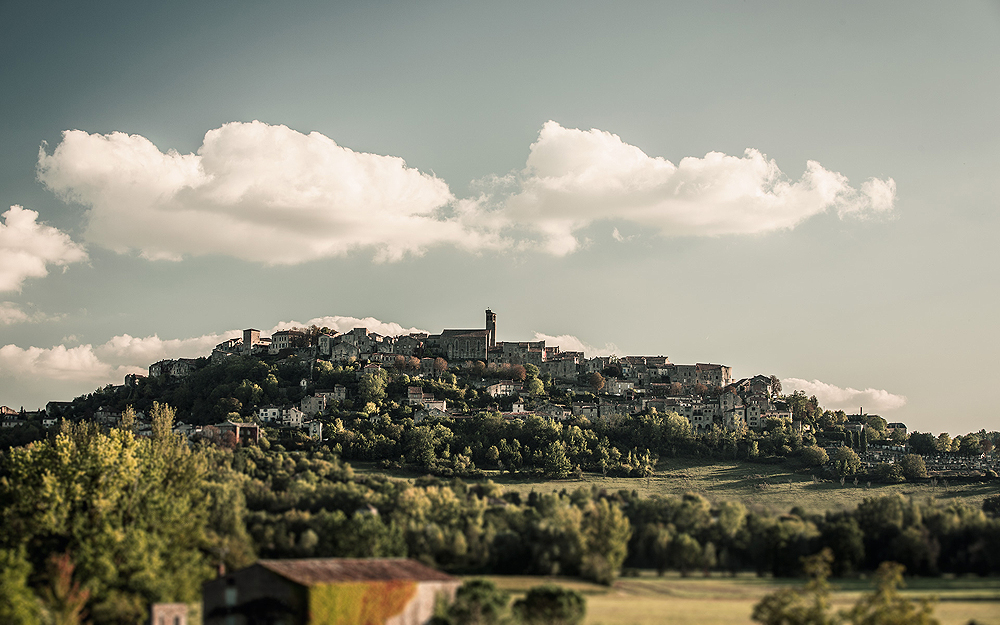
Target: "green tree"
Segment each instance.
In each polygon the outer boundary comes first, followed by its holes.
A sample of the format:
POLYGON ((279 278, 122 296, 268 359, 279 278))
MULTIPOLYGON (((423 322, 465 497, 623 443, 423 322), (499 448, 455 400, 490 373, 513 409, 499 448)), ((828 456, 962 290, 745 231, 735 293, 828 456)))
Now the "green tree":
POLYGON ((802 447, 801 454, 802 460, 807 466, 814 467, 822 466, 828 462, 829 458, 825 450, 821 447, 813 445, 813 446, 802 447))
POLYGON ((903 584, 903 572, 906 568, 896 562, 883 562, 876 573, 876 588, 874 592, 861 598, 852 609, 841 613, 851 625, 938 625, 939 621, 933 617, 934 603, 926 598, 916 603, 901 596, 898 590, 903 584))
POLYGON ((753 620, 766 625, 834 625, 839 621, 830 612, 830 589, 828 581, 833 555, 829 549, 825 549, 818 554, 803 559, 803 567, 809 578, 804 591, 789 588, 785 588, 765 596, 754 607, 751 616, 753 620))
POLYGON ((846 446, 842 446, 833 451, 832 459, 839 475, 844 476, 854 475, 860 470, 861 466, 860 458, 854 450, 846 446))
POLYGON ((530 589, 524 598, 515 602, 513 609, 516 616, 526 625, 577 625, 582 622, 586 614, 586 600, 579 592, 561 587, 557 585, 549 584, 530 589))
POLYGON ((591 504, 580 526, 584 537, 584 552, 581 564, 582 575, 599 583, 610 585, 618 574, 628 552, 628 544, 632 534, 630 522, 618 505, 609 503, 608 499, 601 499, 595 504, 591 504))
POLYGON ((384 370, 379 369, 377 370, 369 370, 364 373, 359 381, 358 388, 359 399, 363 405, 370 402, 379 407, 386 397, 386 389, 388 381, 388 376, 384 370))
POLYGON ((91 594, 86 609, 101 623, 133 623, 143 619, 147 605, 156 601, 195 601, 200 594, 200 583, 212 575, 208 555, 214 547, 205 529, 210 510, 205 504, 208 467, 204 454, 190 450, 187 443, 168 433, 173 410, 163 404, 153 406, 155 439, 136 439, 131 431, 113 430, 105 435, 90 425, 71 425, 53 438, 25 448, 14 449, 4 460, 4 479, 0 480, 0 549, 25 549, 27 558, 39 574, 52 553, 72 553, 78 577, 86 581, 91 594))
POLYGON ((28 578, 31 573, 31 566, 26 559, 24 547, 14 550, 0 550, 0 623, 12 625, 38 625, 40 621, 40 608, 38 599, 28 584, 28 578))
POLYGON ((447 610, 448 621, 453 625, 497 625, 506 622, 509 612, 510 594, 499 589, 493 581, 479 579, 473 579, 465 582, 457 590, 455 600, 447 610))
POLYGON ((925 463, 922 456, 915 454, 907 454, 900 459, 899 464, 901 470, 904 477, 909 480, 921 478, 926 478, 928 475, 925 463))
POLYGON ((566 454, 565 444, 559 442, 554 442, 550 444, 545 453, 544 465, 546 475, 551 478, 559 479, 568 477, 572 469, 572 465, 566 454))

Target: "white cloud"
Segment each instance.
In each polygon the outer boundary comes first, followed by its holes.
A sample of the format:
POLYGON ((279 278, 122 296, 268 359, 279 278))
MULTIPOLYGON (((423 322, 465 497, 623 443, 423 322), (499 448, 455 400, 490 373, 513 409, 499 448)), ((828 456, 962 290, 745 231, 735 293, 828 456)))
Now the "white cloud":
POLYGON ((370 331, 385 336, 396 336, 414 333, 427 332, 414 327, 406 328, 395 322, 384 322, 372 317, 360 318, 345 316, 327 316, 310 319, 306 324, 293 321, 280 322, 272 329, 270 333, 291 328, 308 327, 314 325, 321 327, 327 327, 337 332, 344 333, 356 328, 365 327, 370 331))
POLYGON ((16 304, 12 302, 0 302, 0 325, 11 325, 17 323, 25 322, 29 320, 30 316, 16 304))
MULTIPOLYGON (((146 374, 150 364, 164 359, 201 357, 210 355, 215 345, 229 338, 242 336, 242 329, 179 339, 163 339, 158 336, 134 337, 128 334, 117 335, 101 345, 86 344, 70 347, 65 344, 75 342, 75 336, 64 337, 63 344, 48 348, 32 347, 24 348, 11 344, 0 347, 0 403, 14 403, 13 395, 20 394, 18 402, 43 404, 48 400, 69 398, 109 384, 122 384, 125 375, 133 373, 146 374)), ((396 322, 384 322, 372 317, 327 316, 314 318, 304 323, 292 321, 278 323, 269 331, 261 332, 266 336, 279 330, 294 327, 327 326, 343 333, 357 327, 364 327, 384 335, 397 335, 423 331, 416 328, 405 328, 396 322)), ((0 320, 6 310, 0 304, 0 320)))
POLYGON ((848 387, 843 388, 816 380, 809 381, 796 378, 787 378, 781 380, 783 392, 788 393, 795 391, 802 391, 808 396, 815 395, 822 407, 832 410, 844 410, 850 412, 855 411, 860 408, 864 408, 867 413, 876 413, 893 410, 903 407, 908 399, 904 396, 890 393, 885 390, 870 388, 860 390, 848 387))
POLYGON ((87 256, 83 249, 71 240, 68 235, 55 228, 37 223, 38 213, 15 205, 0 216, 6 223, 0 222, 0 292, 9 291, 19 291, 24 281, 29 278, 39 278, 48 275, 48 265, 64 266, 76 262, 86 261, 87 256))
POLYGON ((95 354, 103 360, 122 365, 130 365, 148 368, 149 364, 169 358, 194 357, 210 355, 215 345, 228 338, 240 335, 239 330, 221 334, 209 334, 198 337, 182 339, 162 339, 155 335, 139 338, 125 334, 117 336, 94 349, 95 354))
MULTIPOLYGON (((86 239, 119 252, 136 249, 150 259, 178 259, 186 255, 218 254, 272 264, 293 264, 346 254, 361 249, 374 250, 377 260, 396 260, 441 244, 468 250, 541 248, 554 255, 565 255, 581 247, 580 231, 598 221, 626 223, 663 236, 707 236, 760 233, 791 228, 813 215, 833 210, 843 219, 891 213, 895 200, 895 181, 870 178, 855 189, 844 176, 809 160, 799 181, 789 180, 773 161, 754 148, 737 157, 717 152, 681 159, 677 165, 661 157, 652 157, 607 131, 568 129, 553 121, 544 124, 521 173, 483 178, 481 197, 456 200, 445 181, 406 166, 401 158, 351 151, 319 133, 302 134, 286 127, 256 122, 232 122, 207 133, 197 153, 163 152, 145 137, 117 132, 106 135, 67 130, 51 155, 41 146, 37 177, 62 198, 88 205, 86 239)), ((615 228, 611 235, 618 241, 630 240, 615 228)))
POLYGON ((104 135, 69 130, 50 156, 41 146, 37 177, 61 197, 89 206, 86 239, 121 253, 134 248, 150 259, 178 259, 185 255, 219 254, 272 264, 292 264, 341 255, 359 248, 374 249, 379 260, 394 260, 442 243, 473 249, 485 243, 482 237, 463 225, 463 206, 450 207, 456 214, 443 215, 454 199, 446 182, 407 166, 402 158, 351 151, 318 132, 303 134, 282 126, 233 122, 208 132, 196 154, 164 153, 145 137, 117 132, 104 135))
POLYGON ((543 126, 520 175, 520 188, 505 200, 502 211, 511 226, 533 231, 547 251, 558 256, 573 252, 579 245, 576 232, 599 220, 623 220, 652 230, 663 236, 705 236, 758 233, 792 228, 808 217, 834 208, 841 217, 851 215, 863 216, 891 211, 895 198, 895 181, 871 179, 855 190, 840 173, 828 171, 815 161, 809 161, 799 181, 789 181, 774 162, 755 149, 747 149, 742 158, 712 151, 702 158, 684 157, 677 166, 662 157, 651 157, 613 134, 596 129, 587 131, 565 128, 551 120, 543 126))
POLYGON ((606 343, 604 347, 596 347, 584 342, 576 336, 566 334, 562 335, 549 335, 534 331, 535 341, 545 340, 547 346, 557 346, 563 351, 577 351, 584 352, 587 357, 606 356, 618 353, 620 351, 617 346, 612 343, 606 343))
POLYGON ((0 348, 0 369, 5 377, 23 380, 27 379, 36 380, 40 378, 61 381, 78 381, 90 383, 110 383, 112 376, 135 371, 128 367, 114 367, 100 360, 90 344, 69 348, 63 345, 47 348, 30 347, 23 349, 15 345, 6 345, 0 348))

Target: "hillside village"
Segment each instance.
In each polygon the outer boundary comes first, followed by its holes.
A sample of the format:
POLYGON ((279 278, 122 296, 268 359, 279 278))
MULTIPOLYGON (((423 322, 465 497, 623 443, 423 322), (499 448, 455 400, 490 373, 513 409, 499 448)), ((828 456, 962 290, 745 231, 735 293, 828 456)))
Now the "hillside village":
MULTIPOLYGON (((12 428, 34 421, 49 429, 61 418, 92 420, 107 428, 119 424, 125 404, 141 406, 140 396, 173 388, 213 366, 262 363, 283 373, 269 393, 231 394, 210 409, 199 406, 179 410, 175 431, 191 439, 206 438, 256 444, 270 427, 278 436, 299 435, 319 442, 336 414, 407 417, 418 423, 429 418, 467 419, 488 410, 510 420, 537 416, 562 422, 580 418, 605 423, 640 414, 675 414, 685 419, 693 433, 765 431, 780 427, 825 443, 830 450, 844 444, 863 447, 873 465, 906 451, 907 430, 903 423, 889 423, 860 409, 856 415, 827 414, 828 423, 818 422, 819 406, 812 398, 811 413, 805 397, 782 395, 780 382, 775 376, 757 375, 734 380, 730 366, 712 363, 676 364, 666 356, 595 356, 547 345, 544 341, 497 341, 497 314, 486 309, 483 329, 446 329, 437 334, 417 333, 386 337, 361 327, 342 333, 319 327, 280 330, 267 337, 253 327, 217 345, 207 357, 163 360, 149 365, 148 376, 129 374, 122 385, 106 387, 86 401, 50 402, 38 414, 1 407, 2 428, 12 428), (361 387, 378 376, 386 392, 386 408, 380 412, 369 404, 361 387), (867 439, 877 443, 868 451, 867 439)), ((136 408, 139 435, 148 434, 151 428, 141 407, 136 408)), ((979 469, 967 463, 953 468, 967 470, 979 469)))
MULTIPOLYGON (((654 409, 662 413, 674 412, 686 418, 696 431, 719 425, 735 431, 744 427, 760 429, 768 418, 794 423, 788 405, 775 400, 781 389, 775 378, 761 375, 733 382, 731 367, 716 363, 674 364, 665 356, 586 357, 583 352, 563 351, 542 341, 496 341, 497 314, 487 309, 484 329, 445 329, 439 334, 415 333, 398 336, 383 336, 360 327, 344 333, 288 329, 265 338, 257 329, 245 329, 242 336, 217 344, 210 358, 214 362, 237 356, 297 357, 305 361, 324 360, 342 365, 360 364, 359 373, 382 368, 410 371, 414 377, 434 376, 449 370, 460 370, 473 386, 494 399, 508 417, 536 414, 561 420, 580 415, 592 419, 607 418, 654 409), (483 374, 507 368, 533 366, 559 390, 577 395, 594 394, 597 401, 560 403, 531 400, 539 395, 524 389, 525 374, 513 374, 510 379, 474 379, 477 365, 483 374)), ((330 404, 347 400, 347 388, 339 384, 330 389, 312 389, 308 380, 302 380, 309 393, 297 405, 261 406, 256 413, 260 423, 306 428, 316 435, 322 431, 309 419, 323 413, 330 404)), ((416 386, 407 388, 406 404, 415 408, 415 417, 460 415, 443 399, 416 386)), ((199 359, 162 360, 149 366, 149 377, 181 378, 199 367, 199 359)))

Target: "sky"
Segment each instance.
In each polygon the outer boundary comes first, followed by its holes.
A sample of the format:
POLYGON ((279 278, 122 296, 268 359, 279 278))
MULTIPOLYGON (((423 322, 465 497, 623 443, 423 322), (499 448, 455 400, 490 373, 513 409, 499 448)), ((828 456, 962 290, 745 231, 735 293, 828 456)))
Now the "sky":
POLYGON ((361 324, 384 333, 483 326, 486 307, 497 313, 499 340, 536 339, 597 354, 666 355, 675 363, 712 362, 731 365, 735 376, 777 375, 786 391, 803 390, 829 408, 875 413, 923 432, 997 430, 989 382, 998 372, 1000 141, 1000 3, 706 2, 702 3, 478 2, 255 3, 0 2, 0 404, 33 409, 111 384, 163 358, 202 356, 241 328, 277 329, 318 321, 344 330, 361 324))

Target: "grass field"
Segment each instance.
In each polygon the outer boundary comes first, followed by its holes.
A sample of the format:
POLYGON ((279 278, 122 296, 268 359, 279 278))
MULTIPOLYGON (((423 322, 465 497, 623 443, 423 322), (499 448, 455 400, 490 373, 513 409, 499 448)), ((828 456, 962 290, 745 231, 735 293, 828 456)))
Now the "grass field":
MULTIPOLYGON (((489 478, 506 489, 523 493, 560 491, 593 486, 611 491, 622 489, 638 491, 640 495, 680 495, 689 491, 697 492, 712 500, 738 500, 752 508, 765 508, 778 512, 785 512, 797 505, 812 513, 853 508, 865 498, 895 494, 902 494, 920 499, 933 498, 938 500, 961 499, 976 507, 981 506, 984 497, 996 493, 996 486, 986 484, 964 484, 951 486, 919 484, 868 485, 847 480, 843 486, 838 481, 814 483, 811 474, 793 471, 784 465, 668 459, 660 462, 654 476, 648 479, 636 478, 613 478, 585 473, 583 479, 546 480, 542 479, 513 479, 494 474, 489 478)), ((355 463, 355 468, 361 473, 377 473, 381 471, 366 463, 355 463)), ((413 479, 413 474, 388 473, 394 477, 413 479)))
MULTIPOLYGON (((610 588, 574 579, 521 576, 492 576, 488 578, 517 597, 524 594, 530 587, 552 582, 577 590, 586 596, 588 609, 586 621, 587 625, 648 625, 664 623, 682 625, 739 625, 752 623, 750 616, 753 606, 766 594, 782 586, 786 582, 749 576, 700 578, 681 578, 675 574, 662 577, 648 576, 620 579, 610 588)), ((971 619, 982 625, 1000 625, 1000 578, 946 579, 907 579, 908 587, 902 592, 909 598, 937 596, 935 615, 944 625, 966 625, 971 619)), ((852 580, 845 582, 836 582, 832 602, 835 608, 847 608, 871 588, 865 580, 852 580)), ((797 586, 802 582, 792 581, 786 583, 797 586)))

